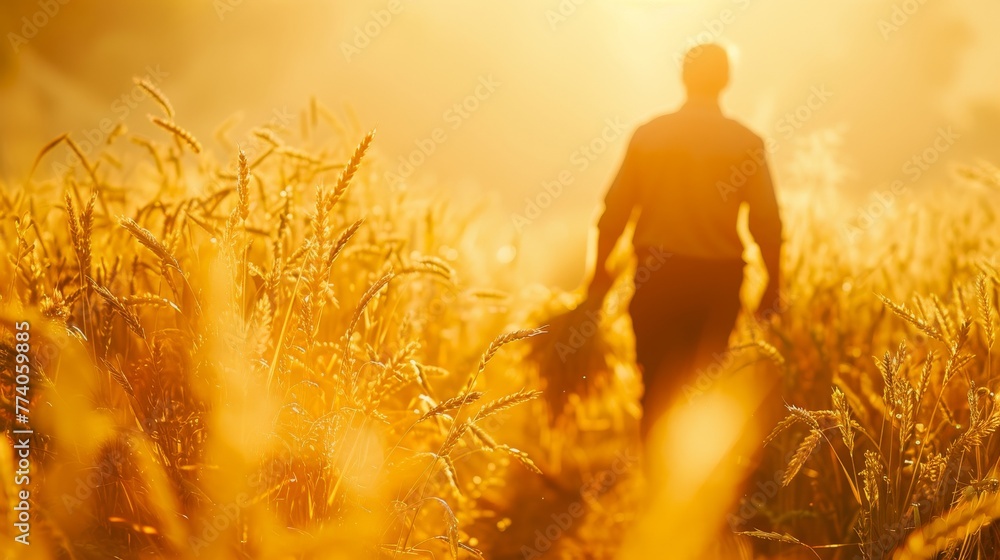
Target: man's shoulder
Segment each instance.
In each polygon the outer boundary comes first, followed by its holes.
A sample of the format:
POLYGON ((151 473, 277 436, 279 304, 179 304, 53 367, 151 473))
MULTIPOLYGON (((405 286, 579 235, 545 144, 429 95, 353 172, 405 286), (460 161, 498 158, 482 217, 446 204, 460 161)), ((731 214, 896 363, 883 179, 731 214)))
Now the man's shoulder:
POLYGON ((678 112, 669 113, 661 114, 650 119, 638 126, 633 134, 633 141, 651 140, 655 138, 660 137, 677 129, 679 122, 678 112))
POLYGON ((753 130, 734 118, 727 116, 723 118, 730 124, 729 125, 736 133, 740 134, 749 140, 759 143, 763 142, 763 138, 753 130))
POLYGON ((655 116, 638 127, 633 136, 634 140, 640 142, 674 136, 685 136, 693 126, 704 132, 709 132, 726 137, 735 142, 752 147, 765 144, 764 139, 754 131, 739 121, 721 113, 707 119, 702 115, 694 117, 685 111, 676 111, 655 116))
POLYGON ((677 122, 681 118, 681 114, 678 110, 674 112, 665 113, 655 116, 646 121, 638 127, 637 132, 642 131, 650 132, 662 128, 669 127, 677 122))

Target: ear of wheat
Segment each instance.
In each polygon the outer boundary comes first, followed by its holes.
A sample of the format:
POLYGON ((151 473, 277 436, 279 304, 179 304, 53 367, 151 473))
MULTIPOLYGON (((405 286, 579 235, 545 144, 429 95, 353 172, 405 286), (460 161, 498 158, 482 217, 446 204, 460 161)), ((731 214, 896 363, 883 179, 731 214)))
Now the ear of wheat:
POLYGON ((153 98, 155 102, 159 105, 164 112, 166 117, 171 121, 175 118, 174 109, 164 93, 148 80, 144 78, 135 77, 133 82, 137 85, 153 98))
POLYGON ((149 117, 152 122, 161 128, 170 133, 182 143, 190 148, 195 154, 199 154, 203 150, 199 141, 189 132, 176 123, 151 115, 149 117))

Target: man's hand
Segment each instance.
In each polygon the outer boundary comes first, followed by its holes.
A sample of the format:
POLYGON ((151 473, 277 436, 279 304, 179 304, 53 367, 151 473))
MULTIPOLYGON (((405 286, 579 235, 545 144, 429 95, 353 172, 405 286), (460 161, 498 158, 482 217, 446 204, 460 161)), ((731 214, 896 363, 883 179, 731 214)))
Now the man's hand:
POLYGON ((779 288, 778 282, 773 280, 768 282, 754 315, 757 321, 761 323, 766 323, 771 321, 774 317, 778 316, 784 311, 785 303, 781 296, 779 288))

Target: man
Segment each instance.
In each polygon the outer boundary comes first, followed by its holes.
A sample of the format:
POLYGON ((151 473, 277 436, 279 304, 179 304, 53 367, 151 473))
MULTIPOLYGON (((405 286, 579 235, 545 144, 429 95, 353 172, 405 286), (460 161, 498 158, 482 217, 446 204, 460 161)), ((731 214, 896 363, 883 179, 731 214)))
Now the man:
POLYGON ((729 81, 729 63, 726 51, 719 45, 708 44, 695 47, 685 55, 682 74, 688 100, 677 112, 659 117, 636 129, 620 169, 605 198, 605 209, 599 221, 595 271, 588 289, 587 305, 600 306, 614 281, 606 267, 608 257, 632 217, 636 214, 633 244, 640 268, 666 253, 671 255, 662 265, 643 274, 629 308, 635 334, 636 355, 645 385, 641 431, 643 441, 686 383, 695 381, 693 375, 725 351, 740 307, 739 293, 743 274, 743 247, 737 232, 738 213, 744 201, 749 206, 749 229, 761 252, 770 278, 757 314, 777 310, 782 227, 762 139, 721 112, 718 99, 729 81))

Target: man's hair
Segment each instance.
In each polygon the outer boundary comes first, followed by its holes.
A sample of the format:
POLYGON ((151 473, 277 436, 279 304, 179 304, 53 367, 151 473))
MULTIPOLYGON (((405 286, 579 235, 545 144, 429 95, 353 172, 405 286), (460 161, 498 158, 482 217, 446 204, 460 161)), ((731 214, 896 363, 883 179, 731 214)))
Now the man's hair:
POLYGON ((730 67, 728 54, 725 48, 715 43, 696 45, 685 54, 683 61, 682 77, 689 94, 716 96, 728 85, 729 79, 730 67))

